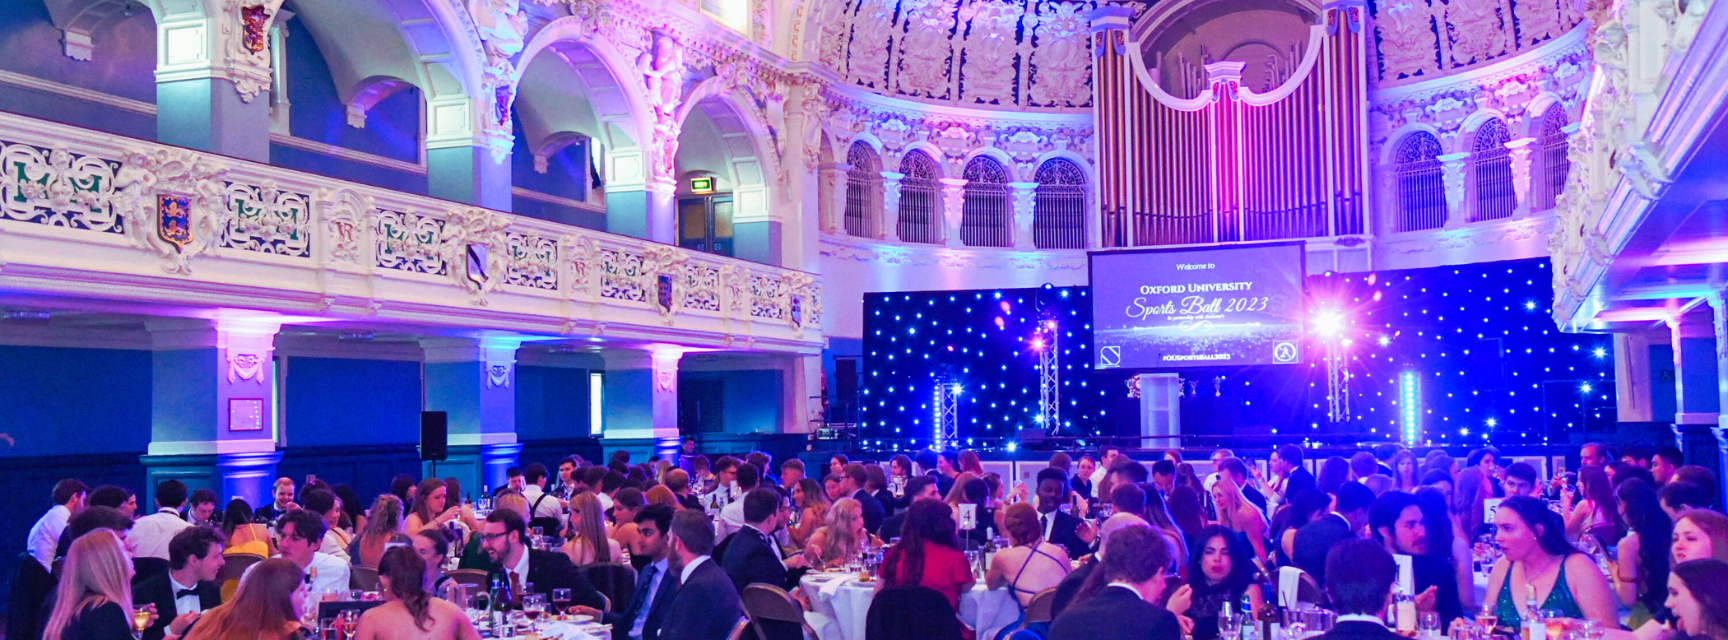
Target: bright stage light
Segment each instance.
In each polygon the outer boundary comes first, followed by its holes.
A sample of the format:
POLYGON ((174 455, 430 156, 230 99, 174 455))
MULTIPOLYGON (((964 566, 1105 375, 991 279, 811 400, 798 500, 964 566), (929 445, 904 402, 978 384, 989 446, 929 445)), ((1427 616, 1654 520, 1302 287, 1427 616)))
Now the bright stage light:
POLYGON ((1316 319, 1314 325, 1315 333, 1324 337, 1334 337, 1343 329, 1344 321, 1342 315, 1335 311, 1326 311, 1319 314, 1316 319))

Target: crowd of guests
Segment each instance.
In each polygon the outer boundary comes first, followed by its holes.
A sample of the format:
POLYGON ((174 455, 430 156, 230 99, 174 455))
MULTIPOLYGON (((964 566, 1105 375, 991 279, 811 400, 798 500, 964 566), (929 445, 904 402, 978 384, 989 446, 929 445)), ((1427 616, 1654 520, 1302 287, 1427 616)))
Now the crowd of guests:
POLYGON ((616 639, 726 639, 743 615, 739 595, 752 585, 777 586, 809 606, 798 586, 806 571, 855 567, 880 552, 879 592, 930 592, 951 619, 975 584, 1007 591, 1023 609, 1051 590, 1053 622, 1024 625, 1047 639, 1140 638, 1218 640, 1222 611, 1262 613, 1274 603, 1277 570, 1290 566, 1312 577, 1341 616, 1337 632, 1374 635, 1346 623, 1383 622, 1396 555, 1412 556, 1415 608, 1434 612, 1447 624, 1484 612, 1513 629, 1536 607, 1619 630, 1621 607, 1646 640, 1667 629, 1727 640, 1728 518, 1717 511, 1716 478, 1670 449, 1649 453, 1628 446, 1617 459, 1601 444, 1583 446, 1579 472, 1541 479, 1531 464, 1507 461, 1490 447, 1458 460, 1436 450, 1423 455, 1393 446, 1308 463, 1300 446, 1278 447, 1264 469, 1221 449, 1204 477, 1177 450, 1144 462, 1109 448, 1081 456, 1058 453, 1026 485, 986 471, 976 453, 924 451, 867 464, 835 455, 821 469, 794 458, 775 465, 766 453, 709 458, 688 447, 678 459, 632 464, 622 451, 602 466, 571 455, 551 470, 537 463, 509 471, 506 486, 481 492, 491 510, 480 509, 454 479, 398 477, 367 505, 348 486, 278 479, 268 503, 256 508, 235 499, 218 511, 216 495, 169 480, 155 487, 155 512, 138 518, 136 497, 127 489, 62 480, 54 489, 52 506, 30 531, 28 552, 42 566, 39 584, 15 584, 9 636, 15 640, 126 640, 247 640, 295 638, 305 634, 307 602, 349 590, 357 567, 376 574, 384 603, 361 616, 357 637, 478 639, 461 603, 444 600, 452 568, 479 569, 514 593, 570 591, 569 610, 611 624, 616 639), (609 601, 588 578, 590 568, 628 564, 636 571, 629 601, 609 601), (215 581, 235 555, 263 556, 226 595, 215 581), (1475 597, 1473 563, 1491 560, 1485 603, 1475 597), (973 566, 964 551, 990 545, 988 566, 973 566))

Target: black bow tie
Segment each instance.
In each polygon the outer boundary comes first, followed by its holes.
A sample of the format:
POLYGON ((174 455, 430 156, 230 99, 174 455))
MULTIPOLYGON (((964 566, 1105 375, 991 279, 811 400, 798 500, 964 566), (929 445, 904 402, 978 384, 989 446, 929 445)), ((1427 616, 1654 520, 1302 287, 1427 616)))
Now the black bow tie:
POLYGON ((175 592, 174 598, 177 599, 188 596, 197 596, 198 594, 195 589, 183 589, 175 592))

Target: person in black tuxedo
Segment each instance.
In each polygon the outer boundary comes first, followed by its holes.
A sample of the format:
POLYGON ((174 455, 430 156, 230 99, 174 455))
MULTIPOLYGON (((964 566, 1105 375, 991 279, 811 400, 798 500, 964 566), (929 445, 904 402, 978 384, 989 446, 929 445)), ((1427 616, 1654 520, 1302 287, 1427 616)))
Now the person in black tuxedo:
POLYGON ((537 592, 548 593, 555 589, 571 589, 572 603, 599 608, 605 606, 602 597, 577 567, 563 553, 531 549, 526 546, 527 525, 523 515, 509 509, 496 509, 488 516, 481 531, 481 549, 496 568, 490 577, 498 579, 509 585, 512 594, 519 598, 527 584, 533 584, 537 592))
POLYGON ((1316 478, 1303 465, 1303 453, 1301 448, 1295 445, 1288 444, 1277 447, 1268 463, 1273 475, 1284 478, 1282 493, 1286 501, 1304 488, 1316 488, 1316 478))
POLYGON ((1319 636, 1319 640, 1398 640, 1403 637, 1386 628, 1383 615, 1391 603, 1392 587, 1397 571, 1393 558, 1379 542, 1358 539, 1344 541, 1332 549, 1326 561, 1328 579, 1325 584, 1333 606, 1338 614, 1333 629, 1319 636))
POLYGON ((955 480, 952 465, 953 459, 947 455, 942 455, 931 449, 926 449, 919 452, 915 458, 917 466, 921 469, 920 473, 933 479, 937 484, 939 495, 946 496, 951 490, 955 480))
POLYGON ((142 633, 142 640, 161 640, 169 631, 178 637, 204 612, 221 604, 220 588, 215 581, 224 564, 223 550, 225 542, 219 530, 206 526, 194 526, 182 530, 173 536, 168 545, 169 571, 141 581, 133 589, 134 603, 140 606, 154 604, 158 615, 156 621, 142 633))
POLYGON ((1058 468, 1048 467, 1037 474, 1037 488, 1039 520, 1045 540, 1063 547, 1072 559, 1090 554, 1092 542, 1095 538, 1095 531, 1079 517, 1060 511, 1059 506, 1069 503, 1070 489, 1067 474, 1058 468))
POLYGON ((658 636, 660 640, 725 640, 743 614, 737 589, 724 570, 708 554, 713 551, 714 533, 712 522, 700 511, 685 510, 677 513, 672 520, 671 552, 673 560, 672 569, 676 571, 681 583, 667 607, 665 623, 658 636))
POLYGON ((1253 504, 1263 513, 1269 513, 1267 501, 1263 494, 1249 483, 1250 478, 1248 468, 1242 460, 1234 457, 1227 457, 1218 464, 1219 473, 1224 476, 1229 477, 1241 490, 1246 499, 1253 504))
POLYGON ((1372 491, 1360 483, 1346 482, 1338 490, 1335 500, 1335 511, 1324 515, 1297 530, 1294 540, 1292 561, 1299 568, 1308 573, 1320 584, 1325 584, 1326 557, 1334 545, 1357 537, 1356 533, 1366 525, 1368 510, 1374 499, 1372 491))
MULTIPOLYGON (((914 476, 907 479, 904 491, 907 497, 906 504, 925 498, 942 499, 937 492, 937 484, 934 478, 927 476, 914 476)), ((900 536, 903 524, 907 516, 907 509, 903 509, 885 518, 881 528, 876 535, 883 541, 889 541, 900 536)))
POLYGON ((1088 577, 1075 601, 1053 620, 1047 640, 1178 640, 1182 633, 1181 624, 1176 615, 1154 603, 1160 601, 1165 587, 1165 571, 1172 563, 1172 549, 1162 535, 1149 527, 1128 527, 1112 533, 1105 543, 1105 555, 1088 577))
POLYGON ((865 523, 865 530, 874 535, 879 530, 887 514, 883 506, 867 489, 868 474, 862 464, 852 463, 844 467, 840 478, 844 495, 848 495, 860 503, 865 523))
POLYGON ((1369 525, 1375 537, 1391 554, 1411 555, 1416 606, 1419 611, 1435 611, 1441 619, 1441 628, 1450 628, 1452 621, 1463 616, 1456 575, 1450 563, 1444 558, 1428 554, 1424 516, 1417 498, 1407 493, 1391 491, 1378 497, 1369 509, 1369 525))
POLYGON ((743 499, 745 525, 729 539, 720 563, 740 594, 751 584, 766 583, 789 591, 795 587, 802 571, 790 576, 787 569, 804 566, 802 556, 787 559, 783 557, 773 536, 783 521, 780 495, 777 489, 759 488, 748 492, 743 499))
POLYGON ((616 612, 602 612, 592 607, 582 606, 572 607, 572 613, 591 616, 605 624, 612 625, 612 640, 654 640, 659 637, 672 599, 678 588, 678 577, 671 574, 669 532, 675 511, 666 505, 648 505, 637 513, 634 520, 638 527, 639 537, 634 544, 634 556, 648 558, 650 562, 639 571, 633 601, 616 612))

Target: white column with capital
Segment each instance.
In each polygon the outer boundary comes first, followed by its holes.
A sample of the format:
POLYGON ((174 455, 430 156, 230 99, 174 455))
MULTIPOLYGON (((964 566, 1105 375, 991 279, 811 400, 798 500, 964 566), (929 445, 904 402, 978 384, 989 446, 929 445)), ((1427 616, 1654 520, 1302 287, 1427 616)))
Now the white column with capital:
POLYGON ((962 178, 944 178, 940 179, 942 185, 943 207, 941 214, 945 223, 938 226, 946 245, 951 248, 960 248, 966 245, 962 242, 960 231, 963 221, 964 200, 966 180, 962 178))
MULTIPOLYGON (((845 226, 845 213, 848 199, 847 172, 852 168, 849 164, 837 162, 821 163, 818 169, 818 174, 821 187, 818 191, 827 195, 826 200, 819 205, 822 222, 821 228, 823 232, 836 235, 850 235, 845 226)), ((867 223, 865 233, 868 234, 867 223)))
POLYGON ((676 181, 668 178, 653 177, 645 182, 646 198, 646 239, 656 242, 675 245, 678 241, 677 224, 676 181))
POLYGON ((905 177, 904 173, 881 171, 883 191, 881 218, 881 222, 877 230, 879 238, 893 242, 899 242, 898 227, 898 219, 899 203, 901 195, 901 180, 905 177))
POLYGON ((1448 214, 1445 228, 1452 228, 1463 224, 1468 221, 1468 213, 1465 171, 1471 154, 1467 152, 1439 155, 1437 158, 1442 164, 1442 176, 1448 214))
POLYGON ((1535 182, 1530 174, 1530 169, 1536 149, 1536 138, 1520 138, 1506 143, 1506 148, 1512 151, 1512 191, 1518 195, 1518 207, 1512 215, 1520 218, 1530 215, 1532 208, 1530 200, 1530 186, 1535 182))
POLYGON ((1009 182, 1013 217, 1010 241, 1012 246, 1018 249, 1031 249, 1035 248, 1032 232, 1034 221, 1036 191, 1038 182, 1009 182))

